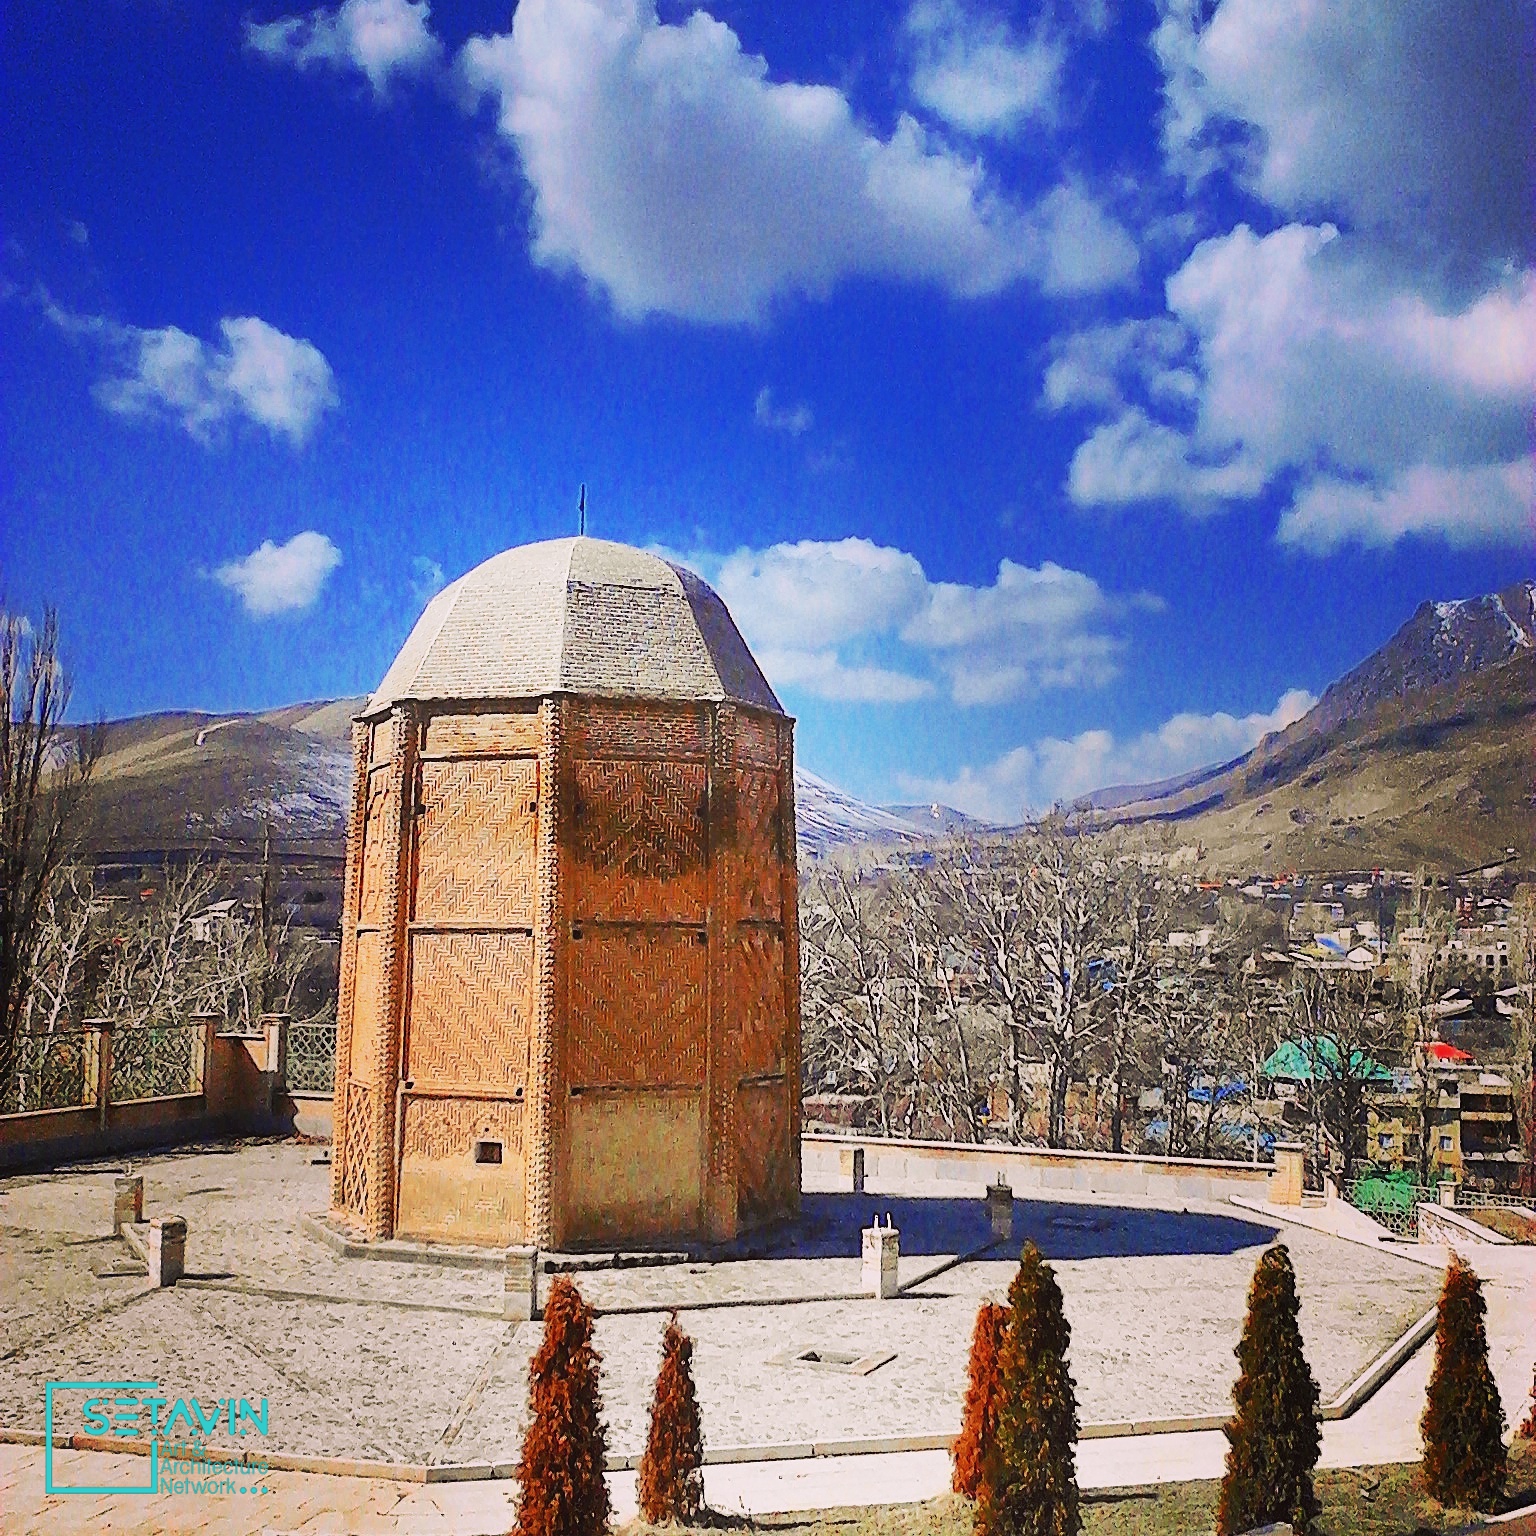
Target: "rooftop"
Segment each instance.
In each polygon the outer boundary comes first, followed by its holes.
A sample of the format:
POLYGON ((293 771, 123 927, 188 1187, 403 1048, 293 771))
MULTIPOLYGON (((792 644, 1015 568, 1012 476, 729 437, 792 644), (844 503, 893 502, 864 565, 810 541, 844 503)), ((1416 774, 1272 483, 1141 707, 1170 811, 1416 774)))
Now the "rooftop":
POLYGON ((378 715, 400 700, 453 701, 536 698, 559 692, 615 698, 732 702, 783 714, 782 708, 718 595, 697 574, 649 552, 607 540, 573 537, 520 546, 493 556, 434 595, 363 712, 378 715))

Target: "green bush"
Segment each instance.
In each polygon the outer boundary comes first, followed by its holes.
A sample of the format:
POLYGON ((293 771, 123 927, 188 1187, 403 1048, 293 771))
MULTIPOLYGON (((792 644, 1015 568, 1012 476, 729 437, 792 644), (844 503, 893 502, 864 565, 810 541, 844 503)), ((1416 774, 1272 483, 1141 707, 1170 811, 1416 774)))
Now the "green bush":
POLYGON ((1077 1536, 1082 1524, 1073 1450, 1078 1430, 1075 1385, 1065 1362, 1071 1337, 1055 1275, 1032 1242, 1023 1248, 1019 1269, 1009 1289, 1007 1323, 999 1360, 999 1402, 994 1443, 984 1460, 975 1513, 976 1536, 1077 1536))
POLYGON ((1506 1420, 1489 1363, 1484 1317, 1486 1307, 1477 1275, 1453 1252, 1439 1300, 1435 1358, 1421 1424, 1424 1447, 1423 1474, 1426 1490, 1442 1504, 1489 1510, 1503 1492, 1507 1474, 1507 1453, 1502 1439, 1506 1420))
POLYGON ((1275 1245, 1261 1256, 1250 1288, 1246 1321, 1236 1352, 1241 1371, 1233 1390, 1235 1414, 1223 1429, 1229 1444, 1217 1515, 1217 1536, 1232 1536, 1272 1522, 1290 1521, 1297 1533, 1307 1531, 1318 1509, 1312 1478, 1320 1452, 1319 1389, 1303 1355, 1294 1272, 1285 1245, 1275 1245))

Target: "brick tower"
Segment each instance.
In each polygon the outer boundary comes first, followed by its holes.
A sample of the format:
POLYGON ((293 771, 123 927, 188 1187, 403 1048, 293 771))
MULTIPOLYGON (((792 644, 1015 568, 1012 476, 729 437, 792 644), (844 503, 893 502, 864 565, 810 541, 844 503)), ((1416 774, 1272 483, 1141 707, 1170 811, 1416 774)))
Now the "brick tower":
POLYGON ((470 571, 431 600, 353 729, 354 773, 344 905, 334 1123, 332 1213, 374 1239, 396 1236, 490 1245, 605 1246, 699 1236, 716 1241, 799 1208, 799 1016, 792 727, 716 593, 694 574, 637 548, 583 537, 515 547, 470 571))

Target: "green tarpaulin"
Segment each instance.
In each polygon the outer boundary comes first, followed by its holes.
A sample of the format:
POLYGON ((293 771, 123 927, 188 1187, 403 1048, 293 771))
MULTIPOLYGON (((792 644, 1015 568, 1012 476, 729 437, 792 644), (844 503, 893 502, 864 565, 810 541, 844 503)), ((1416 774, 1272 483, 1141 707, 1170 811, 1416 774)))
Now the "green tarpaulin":
MULTIPOLYGON (((1340 1076, 1340 1054, 1337 1044, 1330 1037, 1320 1037, 1314 1042, 1300 1043, 1293 1041, 1284 1041, 1263 1065, 1263 1074, 1269 1078, 1308 1082, 1316 1078, 1323 1081, 1334 1080, 1340 1076)), ((1349 1076, 1372 1081, 1392 1081, 1391 1071, 1357 1050, 1351 1055, 1349 1076)))

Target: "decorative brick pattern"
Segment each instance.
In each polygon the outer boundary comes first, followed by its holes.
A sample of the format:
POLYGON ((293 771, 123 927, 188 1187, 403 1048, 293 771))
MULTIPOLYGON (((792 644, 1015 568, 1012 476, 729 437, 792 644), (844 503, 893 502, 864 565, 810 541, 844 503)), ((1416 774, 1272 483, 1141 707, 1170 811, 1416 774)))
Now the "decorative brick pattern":
POLYGON ((422 764, 420 778, 414 919, 424 923, 471 923, 504 928, 533 926, 535 904, 538 771, 534 760, 431 761, 422 764))
POLYGON ((566 1074, 570 1087, 665 1085, 702 1085, 705 1071, 706 983, 707 950, 697 930, 681 929, 589 930, 570 946, 570 1010, 568 1022, 566 1074))
POLYGON ((536 1009, 531 1047, 528 1098, 528 1150, 525 1159, 525 1240, 542 1247, 553 1247, 555 1223, 555 1171, 550 1149, 560 1129, 556 1105, 561 1092, 558 1036, 564 1017, 561 965, 565 906, 563 864, 560 851, 565 831, 567 785, 563 772, 569 702, 556 696, 541 702, 542 737, 539 770, 544 792, 540 799, 536 861, 538 902, 535 931, 536 1009))
MULTIPOLYGON (((346 1137, 347 1115, 346 1095, 350 1072, 356 973, 357 926, 359 914, 368 774, 367 767, 373 732, 363 721, 354 720, 352 726, 353 772, 347 834, 347 857, 343 888, 336 1047, 334 1060, 332 1177, 331 1206, 345 1208, 344 1179, 349 1153, 346 1137)), ((360 1148, 352 1147, 350 1154, 355 1160, 360 1148)))
POLYGON ((576 920, 601 919, 606 921, 665 920, 703 923, 707 899, 705 820, 707 779, 703 764, 625 761, 577 763, 571 847, 576 861, 575 912, 576 920))
POLYGON ((785 1065, 785 1030, 782 938, 774 928, 738 928, 734 945, 734 971, 731 998, 735 1019, 733 1035, 735 1073, 743 1078, 782 1071, 785 1065))
POLYGON ((503 933, 414 933, 411 938, 410 993, 405 1078, 419 1087, 453 1085, 484 1089, 520 1089, 526 1084, 534 1002, 534 944, 531 935, 503 933))
POLYGON ((354 980, 351 1002, 351 1025, 346 1075, 370 1082, 379 1047, 382 978, 380 970, 380 935, 376 930, 357 933, 355 944, 354 980))
POLYGON ((734 753, 734 762, 777 769, 781 757, 778 718, 744 710, 738 711, 734 753))
POLYGON ((436 715, 425 724, 422 757, 472 756, 476 755, 533 756, 537 754, 540 736, 539 715, 533 710, 512 713, 500 712, 436 715))
POLYGON ((704 760, 708 750, 708 707, 703 705, 659 705, 634 702, 619 703, 585 698, 575 703, 570 748, 577 759, 614 758, 685 759, 704 760))
POLYGON ((509 1161, 522 1157, 523 1140, 523 1106, 502 1100, 469 1100, 406 1095, 403 1106, 402 1149, 403 1157, 439 1161, 472 1162, 476 1140, 489 1139, 503 1143, 503 1156, 509 1161))
POLYGON ((368 1089, 364 1084, 354 1081, 345 1084, 346 1108, 343 1120, 344 1131, 341 1146, 345 1154, 341 1160, 340 1189, 340 1207, 363 1220, 368 1210, 368 1172, 372 1113, 368 1089))
POLYGON ((780 803, 778 771, 737 770, 735 774, 736 800, 736 846, 735 915, 737 920, 778 920, 780 905, 780 803))
POLYGON ((743 1084, 738 1091, 735 1108, 736 1165, 738 1184, 738 1217, 743 1223, 754 1224, 789 1213, 791 1189, 798 1195, 798 1170, 788 1121, 786 1088, 781 1081, 743 1084))
POLYGON ((397 823, 395 777, 387 766, 371 770, 368 776, 364 818, 359 915, 359 923, 376 925, 381 922, 392 868, 398 860, 398 848, 391 831, 397 823))

